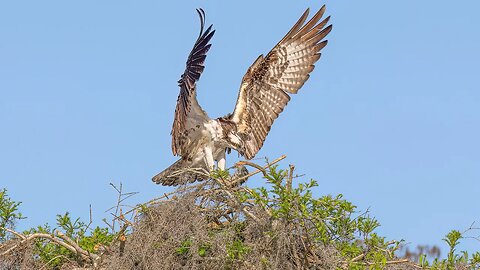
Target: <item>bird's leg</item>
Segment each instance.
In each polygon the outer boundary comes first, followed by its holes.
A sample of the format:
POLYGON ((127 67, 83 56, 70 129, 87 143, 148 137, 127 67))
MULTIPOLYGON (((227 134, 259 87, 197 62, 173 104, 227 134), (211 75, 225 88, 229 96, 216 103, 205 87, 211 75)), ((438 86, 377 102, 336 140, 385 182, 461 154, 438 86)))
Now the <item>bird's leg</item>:
POLYGON ((204 156, 205 162, 210 173, 211 172, 214 170, 214 161, 212 149, 210 146, 208 146, 204 148, 204 156))
POLYGON ((226 164, 226 157, 225 150, 222 150, 219 155, 218 164, 217 162, 218 169, 223 170, 221 171, 225 170, 226 164))

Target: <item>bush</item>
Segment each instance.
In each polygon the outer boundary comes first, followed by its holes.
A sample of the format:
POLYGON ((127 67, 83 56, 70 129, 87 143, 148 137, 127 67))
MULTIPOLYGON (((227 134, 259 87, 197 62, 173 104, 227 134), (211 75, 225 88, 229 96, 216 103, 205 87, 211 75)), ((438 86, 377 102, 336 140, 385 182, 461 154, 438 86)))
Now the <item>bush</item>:
MULTIPOLYGON (((457 252, 458 244, 464 234, 458 231, 451 231, 444 239, 450 248, 447 258, 442 260, 437 258, 429 263, 425 254, 420 254, 417 263, 397 256, 401 241, 387 240, 375 231, 381 224, 367 212, 358 212, 355 205, 344 199, 342 195, 314 197, 312 191, 318 184, 313 180, 293 185, 296 178, 292 166, 284 171, 269 163, 265 167, 243 162, 258 169, 267 183, 264 187, 252 188, 240 184, 242 179, 231 178, 226 170, 214 172, 208 181, 180 187, 176 191, 136 207, 122 214, 121 210, 114 220, 121 223, 121 230, 115 231, 113 226, 106 228, 91 228, 79 219, 72 219, 69 213, 57 216, 57 230, 44 225, 20 234, 13 231, 14 222, 23 217, 18 212, 19 203, 12 201, 3 189, 0 198, 2 223, 0 247, 0 269, 37 269, 69 269, 75 267, 89 267, 107 269, 358 269, 476 269, 480 266, 480 253, 457 252), (124 218, 127 213, 134 213, 132 220, 124 218)), ((131 195, 119 192, 119 202, 131 195)))
MULTIPOLYGON (((0 228, 14 229, 14 226, 17 221, 23 218, 22 214, 17 210, 21 202, 16 202, 11 200, 7 194, 7 189, 1 189, 0 192, 0 228)), ((6 235, 6 230, 0 230, 0 243, 1 243, 7 240, 6 235)))

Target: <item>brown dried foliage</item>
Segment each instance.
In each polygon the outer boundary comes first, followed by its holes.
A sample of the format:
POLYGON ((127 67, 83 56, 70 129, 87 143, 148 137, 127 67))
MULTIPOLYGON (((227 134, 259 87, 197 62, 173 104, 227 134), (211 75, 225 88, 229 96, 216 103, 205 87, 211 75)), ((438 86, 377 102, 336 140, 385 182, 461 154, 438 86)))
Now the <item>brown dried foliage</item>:
MULTIPOLYGON (((216 189, 207 188, 200 191, 196 191, 183 194, 168 202, 159 204, 150 208, 142 214, 141 221, 134 225, 134 231, 128 238, 122 255, 118 252, 108 259, 106 269, 222 269, 303 269, 302 265, 307 265, 306 260, 310 260, 309 265, 315 269, 333 269, 340 264, 340 258, 333 247, 320 247, 310 250, 314 253, 306 255, 306 249, 303 245, 301 238, 288 224, 283 224, 277 220, 273 220, 264 209, 257 208, 249 209, 255 220, 245 216, 241 210, 222 202, 224 198, 219 194, 212 197, 205 197, 205 192, 216 189), (244 254, 236 256, 232 254, 231 246, 237 241, 241 242, 243 247, 249 251, 244 254), (188 238, 190 245, 187 252, 176 252, 188 238), (207 245, 208 249, 203 256, 199 251, 207 245), (227 211, 228 215, 221 215, 227 211)), ((208 182, 201 185, 207 186, 208 182)))

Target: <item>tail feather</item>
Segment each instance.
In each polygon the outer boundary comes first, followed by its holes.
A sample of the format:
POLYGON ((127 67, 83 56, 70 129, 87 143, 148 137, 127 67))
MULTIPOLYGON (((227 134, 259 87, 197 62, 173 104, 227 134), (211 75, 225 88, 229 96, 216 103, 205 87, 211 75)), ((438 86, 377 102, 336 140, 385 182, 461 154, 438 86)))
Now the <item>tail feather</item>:
POLYGON ((193 168, 191 162, 187 160, 183 159, 179 159, 174 163, 163 171, 153 177, 152 180, 154 182, 166 186, 175 186, 192 182, 205 180, 208 178, 203 173, 194 171, 198 170, 206 170, 206 168, 193 168))

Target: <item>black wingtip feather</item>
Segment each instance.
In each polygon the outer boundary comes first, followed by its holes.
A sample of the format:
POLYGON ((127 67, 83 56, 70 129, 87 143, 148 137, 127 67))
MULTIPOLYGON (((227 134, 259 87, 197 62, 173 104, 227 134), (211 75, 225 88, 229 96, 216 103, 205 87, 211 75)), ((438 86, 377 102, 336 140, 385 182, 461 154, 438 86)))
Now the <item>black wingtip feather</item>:
POLYGON ((200 39, 203 33, 205 21, 205 13, 202 8, 198 8, 200 9, 196 9, 197 12, 199 16, 200 20, 201 28, 200 26, 200 31, 198 39, 200 39))

